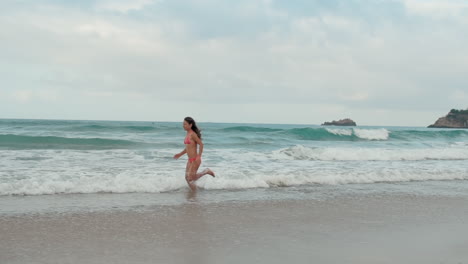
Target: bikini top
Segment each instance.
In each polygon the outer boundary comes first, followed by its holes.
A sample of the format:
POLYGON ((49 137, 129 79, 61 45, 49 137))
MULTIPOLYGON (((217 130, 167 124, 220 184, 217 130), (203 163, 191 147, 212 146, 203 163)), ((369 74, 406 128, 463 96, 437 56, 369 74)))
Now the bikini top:
POLYGON ((184 140, 184 144, 190 144, 191 143, 190 139, 191 133, 190 131, 185 138, 184 140))

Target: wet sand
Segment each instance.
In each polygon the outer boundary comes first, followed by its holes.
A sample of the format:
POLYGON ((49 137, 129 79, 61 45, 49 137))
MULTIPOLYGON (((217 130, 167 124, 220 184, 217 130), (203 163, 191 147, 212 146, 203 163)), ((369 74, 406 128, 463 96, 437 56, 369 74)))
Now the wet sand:
POLYGON ((166 206, 156 206, 142 210, 120 210, 89 212, 5 215, 0 215, 0 263, 413 263, 468 263, 468 198, 445 196, 375 195, 347 195, 321 200, 295 200, 201 203, 194 198, 191 202, 182 205, 166 206))

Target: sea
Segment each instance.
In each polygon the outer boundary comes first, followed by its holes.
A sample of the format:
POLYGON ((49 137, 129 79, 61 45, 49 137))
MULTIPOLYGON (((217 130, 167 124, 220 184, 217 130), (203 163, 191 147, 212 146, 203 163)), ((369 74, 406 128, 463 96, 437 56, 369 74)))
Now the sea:
POLYGON ((211 168, 216 174, 215 179, 208 175, 197 181, 198 190, 195 196, 189 190, 184 178, 187 156, 174 160, 173 156, 183 150, 185 133, 180 122, 94 121, 0 119, 0 214, 26 214, 105 210, 149 209, 157 205, 174 205, 188 203, 245 202, 257 200, 294 199, 319 199, 345 194, 375 195, 393 193, 403 193, 409 195, 468 195, 468 130, 458 129, 441 129, 418 127, 396 127, 374 126, 340 127, 300 124, 296 125, 284 124, 199 123, 204 144, 203 161, 200 170, 211 168))

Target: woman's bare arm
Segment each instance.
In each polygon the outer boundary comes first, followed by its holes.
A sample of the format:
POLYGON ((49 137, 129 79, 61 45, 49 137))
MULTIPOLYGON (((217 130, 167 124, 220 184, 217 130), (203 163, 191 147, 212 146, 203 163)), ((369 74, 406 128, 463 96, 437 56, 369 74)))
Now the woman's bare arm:
POLYGON ((185 148, 183 151, 173 156, 175 157, 172 158, 176 159, 180 158, 182 156, 187 152, 185 148))
POLYGON ((198 156, 202 156, 204 146, 202 141, 194 132, 192 135, 192 139, 199 145, 199 149, 198 156))

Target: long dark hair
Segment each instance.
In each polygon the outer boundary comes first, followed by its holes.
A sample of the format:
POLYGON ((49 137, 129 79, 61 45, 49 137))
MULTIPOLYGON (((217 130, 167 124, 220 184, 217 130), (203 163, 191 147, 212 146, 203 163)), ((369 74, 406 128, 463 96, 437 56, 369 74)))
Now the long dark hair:
POLYGON ((191 129, 195 132, 200 139, 201 139, 201 130, 198 128, 194 119, 190 117, 187 117, 183 119, 187 122, 187 123, 192 125, 191 129))

